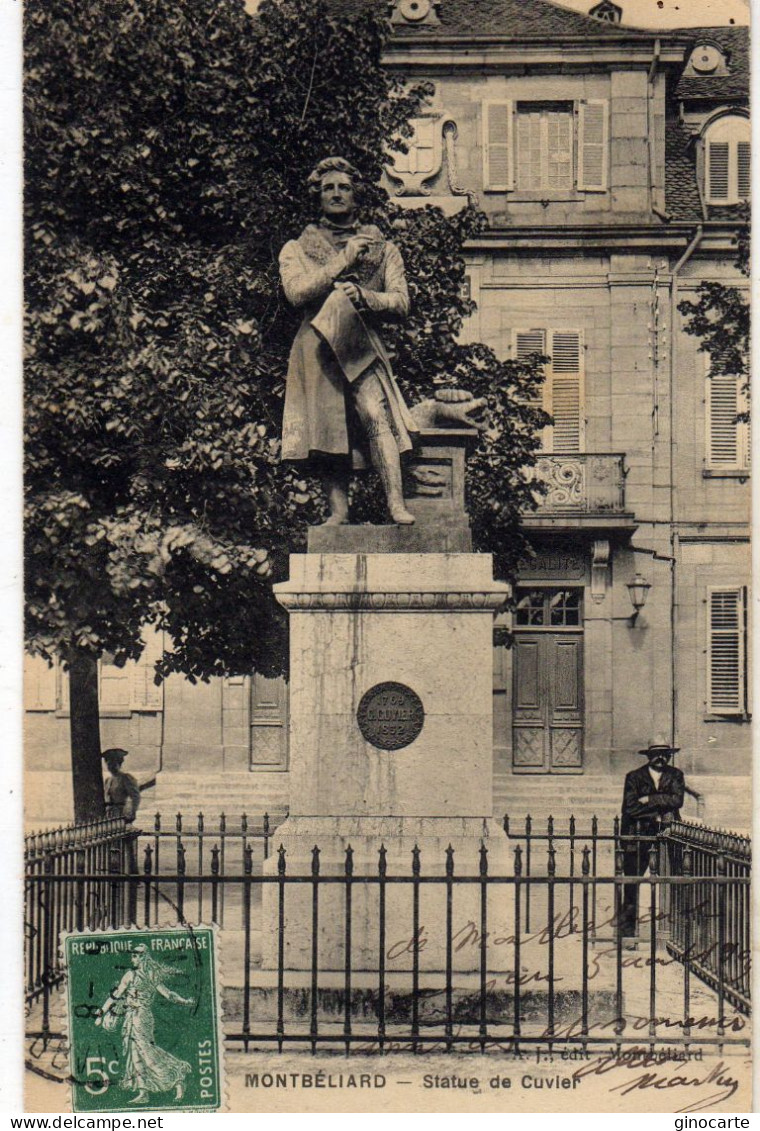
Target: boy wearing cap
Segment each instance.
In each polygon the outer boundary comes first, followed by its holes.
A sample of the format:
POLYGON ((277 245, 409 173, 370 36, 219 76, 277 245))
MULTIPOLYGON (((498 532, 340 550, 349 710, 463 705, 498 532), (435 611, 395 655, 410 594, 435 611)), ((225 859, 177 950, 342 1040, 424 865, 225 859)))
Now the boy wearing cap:
MULTIPOLYGON (((680 818, 680 809, 683 803, 685 785, 683 773, 670 764, 670 758, 679 750, 659 735, 638 752, 647 756, 647 764, 626 774, 622 810, 621 832, 623 852, 623 870, 625 875, 643 876, 648 867, 650 848, 663 827, 680 818)), ((633 938, 636 934, 639 885, 624 885, 620 928, 624 938, 633 938)))

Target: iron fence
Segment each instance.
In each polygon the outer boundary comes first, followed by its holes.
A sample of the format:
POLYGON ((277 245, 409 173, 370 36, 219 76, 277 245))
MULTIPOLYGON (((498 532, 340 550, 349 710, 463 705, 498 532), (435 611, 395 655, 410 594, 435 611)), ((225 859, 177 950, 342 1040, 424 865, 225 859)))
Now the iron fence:
POLYGON ((670 929, 667 945, 668 952, 685 964, 685 977, 693 973, 744 1013, 750 1012, 750 990, 751 902, 750 898, 751 846, 749 838, 687 822, 678 822, 669 826, 663 835, 663 860, 670 874, 698 877, 693 885, 669 890, 668 920, 670 929))
POLYGON ((309 866, 291 869, 282 846, 270 857, 272 822, 220 823, 229 845, 224 857, 206 822, 163 828, 159 817, 152 832, 130 830, 120 822, 54 834, 30 847, 27 876, 29 1003, 42 1003, 41 1018, 28 1034, 45 1040, 61 1036, 50 1013, 50 992, 60 978, 56 942, 59 930, 160 925, 163 913, 188 926, 209 920, 223 927, 227 1040, 245 1047, 335 1047, 354 1051, 519 1049, 521 1045, 598 1047, 664 1044, 747 1045, 743 1013, 748 1012, 748 847, 705 840, 698 852, 681 825, 650 851, 648 875, 625 876, 617 826, 602 835, 595 819, 586 838, 575 825, 534 834, 532 821, 510 849, 511 870, 492 871, 485 844, 469 860, 449 846, 443 860, 424 858, 420 848, 389 866, 386 848, 357 868, 350 847, 339 865, 322 866, 320 848, 314 847, 309 866), (619 924, 625 884, 636 884, 640 894, 640 951, 629 955, 619 924), (695 1010, 694 974, 715 989, 715 1015, 707 1020, 695 1010), (688 936, 696 908, 712 923, 709 937, 688 936))

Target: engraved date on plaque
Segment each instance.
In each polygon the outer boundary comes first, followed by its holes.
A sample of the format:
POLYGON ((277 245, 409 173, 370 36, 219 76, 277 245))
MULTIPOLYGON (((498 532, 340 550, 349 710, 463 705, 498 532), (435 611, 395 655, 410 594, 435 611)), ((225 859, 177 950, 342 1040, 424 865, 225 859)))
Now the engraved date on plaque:
POLYGON ((385 750, 399 750, 409 745, 420 735, 424 722, 424 709, 420 697, 408 686, 395 682, 384 682, 371 688, 362 696, 357 713, 358 725, 365 740, 377 748, 385 750))

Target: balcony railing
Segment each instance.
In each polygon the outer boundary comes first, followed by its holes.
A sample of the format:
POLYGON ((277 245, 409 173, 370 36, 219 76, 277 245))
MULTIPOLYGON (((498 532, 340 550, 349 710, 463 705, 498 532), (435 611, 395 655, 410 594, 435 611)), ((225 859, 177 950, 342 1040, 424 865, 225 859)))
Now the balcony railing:
POLYGON ((540 518, 558 515, 597 516, 621 516, 625 514, 625 480, 624 455, 619 453, 542 453, 538 457, 532 476, 547 485, 547 493, 537 496, 538 508, 530 518, 540 518))

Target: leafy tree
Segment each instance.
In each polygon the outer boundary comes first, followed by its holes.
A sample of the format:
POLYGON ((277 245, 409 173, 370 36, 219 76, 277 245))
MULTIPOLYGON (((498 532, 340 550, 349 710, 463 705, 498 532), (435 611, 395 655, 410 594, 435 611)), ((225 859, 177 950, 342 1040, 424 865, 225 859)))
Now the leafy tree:
MULTIPOLYGON (((700 339, 699 351, 708 353, 710 360, 709 377, 724 375, 737 376, 741 381, 742 392, 749 393, 750 303, 745 291, 738 287, 717 281, 705 281, 697 288, 697 301, 683 300, 677 309, 686 317, 685 328, 687 333, 700 339)), ((744 208, 738 233, 738 244, 735 266, 746 278, 750 272, 750 244, 749 209, 744 208)), ((738 420, 749 420, 749 414, 748 409, 736 415, 738 420)))
MULTIPOLYGON (((278 288, 277 253, 313 216, 304 181, 317 160, 333 152, 349 158, 368 179, 365 213, 398 242, 406 259, 414 305, 411 319, 393 332, 397 371, 411 401, 451 382, 489 398, 486 433, 469 469, 468 488, 478 548, 495 552, 500 576, 511 576, 521 549, 517 517, 533 500, 521 474, 536 449, 538 364, 501 363, 489 349, 456 340, 470 304, 462 297, 464 241, 485 223, 472 207, 449 220, 436 208, 404 213, 378 188, 385 147, 410 133, 407 123, 430 91, 424 84, 406 89, 380 62, 387 26, 370 13, 354 20, 332 17, 321 0, 265 0, 252 20, 239 0, 81 0, 27 0, 25 29, 26 245, 27 356, 26 369, 26 632, 29 651, 69 666, 75 811, 78 821, 102 813, 96 664, 106 651, 119 663, 140 656, 142 626, 155 622, 171 642, 157 669, 157 679, 177 670, 194 679, 256 670, 270 676, 286 672, 286 621, 272 594, 272 582, 287 576, 287 554, 304 548, 306 526, 324 518, 322 495, 313 479, 279 460, 279 434, 287 356, 298 320, 278 288)), ((371 492, 357 491, 357 508, 366 518, 374 515, 371 492)))

